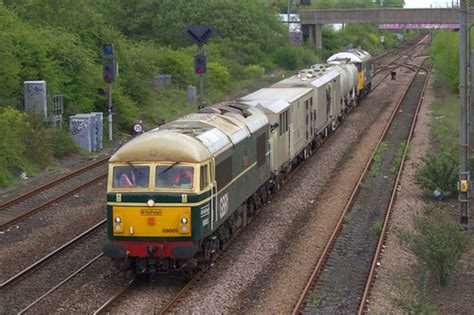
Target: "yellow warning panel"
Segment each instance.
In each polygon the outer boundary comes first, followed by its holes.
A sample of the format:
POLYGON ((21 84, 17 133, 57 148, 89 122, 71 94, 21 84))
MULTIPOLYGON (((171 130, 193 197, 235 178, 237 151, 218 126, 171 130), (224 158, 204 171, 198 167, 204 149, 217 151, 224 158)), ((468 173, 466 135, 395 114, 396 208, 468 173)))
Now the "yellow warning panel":
POLYGON ((178 236, 182 237, 191 235, 191 207, 137 207, 114 206, 113 209, 114 235, 123 236, 148 237, 174 237, 178 236), (187 225, 183 231, 183 225, 187 225))
POLYGON ((460 192, 465 193, 469 192, 468 191, 468 189, 469 183, 468 185, 468 180, 461 180, 460 183, 460 192))

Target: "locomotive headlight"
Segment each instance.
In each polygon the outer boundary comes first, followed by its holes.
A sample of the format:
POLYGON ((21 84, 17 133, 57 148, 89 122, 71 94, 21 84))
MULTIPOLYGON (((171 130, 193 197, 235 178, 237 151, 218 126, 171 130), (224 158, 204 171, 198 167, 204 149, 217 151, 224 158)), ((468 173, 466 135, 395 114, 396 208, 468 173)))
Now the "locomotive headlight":
POLYGON ((153 199, 149 199, 147 202, 147 205, 150 207, 154 206, 155 203, 153 199))
POLYGON ((181 218, 181 223, 183 224, 187 224, 188 223, 188 219, 186 217, 182 217, 184 218, 181 218))
POLYGON ((122 222, 121 218, 120 217, 116 217, 115 220, 116 223, 119 224, 122 222))
POLYGON ((181 231, 182 233, 186 233, 188 229, 186 225, 182 225, 181 227, 181 231))

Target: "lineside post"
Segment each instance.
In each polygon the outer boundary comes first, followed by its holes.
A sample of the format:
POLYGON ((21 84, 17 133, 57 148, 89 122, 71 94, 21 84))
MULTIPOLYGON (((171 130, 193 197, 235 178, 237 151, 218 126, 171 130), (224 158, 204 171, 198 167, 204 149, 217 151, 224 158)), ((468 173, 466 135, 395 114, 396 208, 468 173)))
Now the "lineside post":
POLYGON ((467 230, 468 224, 469 193, 470 179, 470 175, 468 166, 469 158, 469 140, 468 111, 467 107, 468 99, 467 83, 468 63, 468 50, 467 13, 467 0, 461 0, 461 5, 459 13, 460 25, 460 83, 459 87, 460 95, 460 161, 459 182, 460 222, 467 230))

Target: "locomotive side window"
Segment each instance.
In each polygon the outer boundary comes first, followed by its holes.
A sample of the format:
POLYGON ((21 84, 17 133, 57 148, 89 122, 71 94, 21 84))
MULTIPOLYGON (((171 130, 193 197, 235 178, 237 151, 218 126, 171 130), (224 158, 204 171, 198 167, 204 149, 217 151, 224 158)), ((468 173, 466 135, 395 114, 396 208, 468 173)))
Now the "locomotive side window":
POLYGON ((232 178, 232 157, 230 157, 220 162, 216 167, 216 180, 218 187, 219 190, 226 186, 231 180, 232 178))
POLYGON ((155 188, 168 188, 189 189, 193 189, 194 173, 194 169, 192 166, 168 165, 161 165, 156 167, 155 188))
POLYGON ((207 165, 202 165, 200 169, 200 189, 202 190, 209 186, 209 182, 208 169, 208 165, 206 164, 207 165))
POLYGON ((113 170, 113 188, 145 188, 149 187, 149 166, 131 166, 115 166, 113 170))

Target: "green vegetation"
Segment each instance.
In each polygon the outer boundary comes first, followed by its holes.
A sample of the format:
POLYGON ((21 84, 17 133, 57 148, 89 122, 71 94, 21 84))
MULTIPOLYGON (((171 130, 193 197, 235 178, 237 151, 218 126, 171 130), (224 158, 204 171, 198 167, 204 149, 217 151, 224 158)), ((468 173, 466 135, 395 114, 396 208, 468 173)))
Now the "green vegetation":
POLYGON ((428 214, 432 214, 435 209, 435 205, 433 203, 429 203, 425 205, 425 210, 428 214))
POLYGON ((417 282, 410 279, 399 280, 395 285, 396 289, 395 294, 391 294, 390 298, 397 307, 403 312, 407 314, 420 314, 424 315, 433 314, 441 314, 437 307, 428 302, 429 298, 429 287, 427 279, 426 281, 426 276, 422 275, 422 279, 417 282))
MULTIPOLYGON (((416 178, 417 183, 431 196, 435 188, 442 191, 446 198, 455 198, 458 193, 457 187, 459 167, 459 157, 458 150, 456 145, 459 141, 457 129, 459 131, 459 109, 457 97, 446 92, 447 86, 441 92, 440 98, 432 103, 432 108, 434 113, 431 123, 433 148, 422 158, 422 163, 417 171, 416 178)), ((445 49, 452 49, 447 47, 445 49)))
MULTIPOLYGON (((323 37, 323 54, 325 58, 343 49, 353 47, 360 47, 374 55, 380 54, 386 49, 396 47, 399 43, 398 38, 390 31, 378 29, 375 25, 365 24, 348 24, 343 29, 336 31, 330 26, 324 27, 322 35, 323 37), (383 35, 385 39, 384 44, 380 44, 380 38, 383 35)), ((403 36, 411 36, 411 32, 406 32, 403 36)))
POLYGON ((312 296, 311 299, 311 304, 314 305, 318 305, 320 304, 320 300, 319 300, 314 296, 312 296))
POLYGON ((405 151, 405 149, 407 149, 407 153, 406 158, 408 159, 409 156, 412 148, 411 144, 406 144, 405 142, 401 142, 399 148, 397 151, 395 158, 390 167, 390 169, 391 173, 395 174, 397 173, 402 161, 403 155, 405 151))
POLYGON ((384 152, 388 149, 388 143, 384 142, 381 142, 377 147, 373 157, 373 162, 371 166, 370 165, 369 175, 374 177, 378 175, 380 171, 381 155, 384 152))
POLYGON ((439 30, 434 34, 431 46, 429 50, 433 60, 433 64, 435 71, 435 83, 442 86, 446 85, 451 92, 457 92, 459 81, 459 33, 448 30, 439 30))
POLYGON ((457 150, 453 149, 445 148, 436 153, 429 152, 422 158, 423 164, 417 171, 416 176, 416 181, 424 190, 430 194, 432 194, 435 189, 441 190, 446 198, 451 198, 456 197, 458 191, 457 187, 459 167, 459 160, 457 150))
MULTIPOLYGON (((437 30, 434 34, 431 46, 429 51, 433 59, 433 64, 435 72, 435 83, 441 87, 446 87, 453 93, 457 93, 459 85, 459 70, 460 54, 459 50, 460 46, 459 37, 459 32, 451 30, 437 30)), ((474 40, 474 33, 471 32, 470 42, 474 40)))
POLYGON ((60 157, 78 150, 70 137, 63 130, 52 130, 44 128, 43 124, 40 119, 34 115, 28 115, 9 108, 0 110, 0 144, 0 187, 4 187, 16 181, 16 176, 24 172, 29 176, 33 174, 38 170, 48 166, 50 160, 53 156, 60 157))
POLYGON ((417 258, 421 268, 426 268, 428 273, 435 282, 444 287, 448 284, 458 262, 461 257, 467 250, 471 244, 471 239, 469 235, 462 231, 461 227, 445 214, 439 210, 435 210, 430 214, 426 216, 419 216, 415 217, 415 227, 416 231, 414 233, 406 232, 400 234, 402 240, 405 241, 409 248, 417 258))
POLYGON ((459 130, 459 103, 457 95, 448 94, 445 95, 441 94, 439 99, 435 100, 432 104, 432 108, 434 113, 431 124, 432 134, 432 140, 434 149, 442 149, 446 147, 452 146, 459 141, 459 136, 457 131, 459 130))
MULTIPOLYGON (((232 1, 224 0, 190 0, 186 1, 164 0, 145 0, 139 1, 117 0, 75 0, 53 1, 29 0, 6 0, 0 3, 0 78, 2 85, 0 92, 0 109, 3 115, 23 115, 6 108, 15 107, 22 94, 22 81, 43 80, 47 81, 48 94, 63 94, 65 102, 65 117, 78 113, 96 111, 107 112, 107 96, 99 95, 98 89, 107 89, 101 78, 101 64, 100 45, 113 42, 120 73, 113 86, 114 130, 116 134, 129 129, 135 119, 142 119, 146 127, 152 127, 193 111, 197 108, 186 101, 186 85, 198 85, 198 79, 193 70, 193 57, 196 49, 183 32, 184 26, 192 24, 213 24, 216 29, 215 35, 206 46, 209 62, 206 76, 204 102, 209 105, 264 86, 296 70, 321 61, 313 46, 294 46, 289 44, 286 27, 276 17, 277 12, 286 12, 287 1, 253 0, 232 1), (172 74, 171 83, 161 87, 156 87, 152 80, 161 74, 172 74)), ((36 142, 48 148, 40 159, 31 159, 17 154, 26 150, 3 151, 0 160, 2 167, 0 186, 8 185, 22 171, 32 172, 47 166, 52 156, 61 157, 77 150, 64 131, 48 131, 42 124, 18 118, 34 130, 37 137, 26 137, 19 132, 10 134, 11 139, 2 141, 22 142, 18 147, 29 148, 36 142)), ((384 48, 379 42, 380 34, 385 36, 385 48, 398 44, 394 36, 373 26, 347 25, 342 31, 324 30, 325 56, 347 46, 360 46, 375 54, 384 48)))
POLYGON ((347 212, 344 216, 344 223, 348 224, 349 223, 350 223, 352 216, 350 212, 347 212))
POLYGON ((372 231, 373 231, 375 235, 380 236, 383 228, 383 221, 381 220, 376 220, 373 225, 372 227, 372 231))

